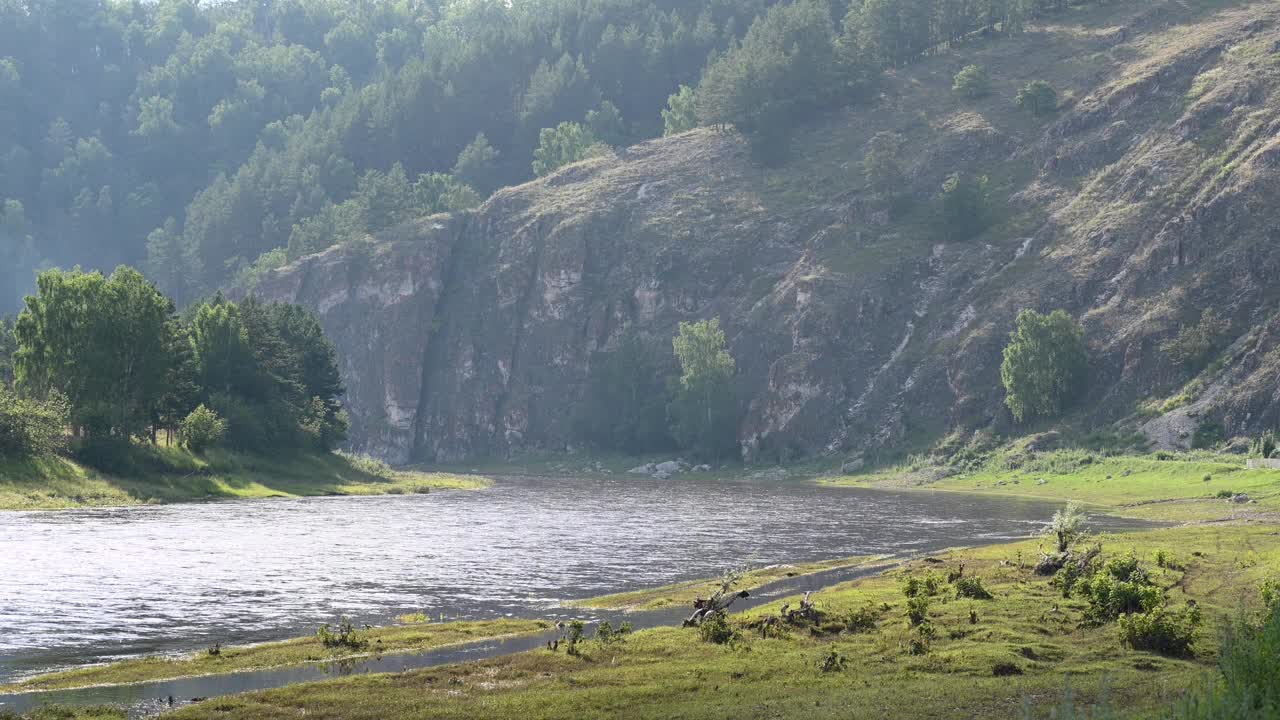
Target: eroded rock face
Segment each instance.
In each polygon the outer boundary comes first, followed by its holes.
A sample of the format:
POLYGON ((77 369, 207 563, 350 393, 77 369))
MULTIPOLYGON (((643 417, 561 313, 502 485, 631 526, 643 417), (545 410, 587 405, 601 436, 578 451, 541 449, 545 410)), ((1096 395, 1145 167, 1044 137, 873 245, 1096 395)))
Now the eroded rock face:
MULTIPOLYGON (((924 141, 908 144, 906 196, 926 208, 949 172, 1007 172, 998 200, 1018 222, 971 242, 943 242, 924 222, 893 218, 886 200, 856 189, 860 150, 875 131, 917 123, 909 81, 900 86, 902 111, 849 112, 799 137, 802 153, 781 171, 753 166, 743 140, 705 129, 643 144, 498 193, 474 213, 430 218, 302 260, 270 275, 258 290, 267 298, 299 302, 316 310, 337 346, 348 391, 353 446, 395 462, 452 460, 574 446, 573 420, 596 354, 614 349, 627 330, 667 349, 680 321, 720 317, 737 361, 743 455, 765 461, 893 446, 958 427, 1009 427, 998 374, 1001 348, 1020 308, 1064 308, 1085 322, 1093 380, 1081 398, 1098 424, 1129 415, 1139 399, 1175 391, 1197 371, 1175 366, 1159 349, 1184 320, 1211 306, 1231 318, 1237 339, 1194 414, 1221 422, 1228 433, 1253 430, 1280 417, 1276 326, 1280 161, 1267 103, 1280 92, 1269 73, 1247 78, 1249 53, 1225 53, 1228 47, 1280 38, 1270 5, 1260 31, 1257 8, 1224 12, 1193 39, 1161 44, 1142 34, 1165 32, 1164 21, 1131 20, 1126 37, 1149 55, 1097 74, 1094 86, 1075 88, 1078 102, 1041 128, 969 107, 932 118, 924 141), (1207 165, 1223 148, 1206 146, 1202 133, 1214 126, 1234 155, 1227 169, 1207 165), (1188 92, 1217 63, 1227 82, 1188 102, 1188 92)), ((1037 52, 1074 58, 1077 46, 1046 43, 1037 52)), ((1186 441, 1184 430, 1163 435, 1186 441)))

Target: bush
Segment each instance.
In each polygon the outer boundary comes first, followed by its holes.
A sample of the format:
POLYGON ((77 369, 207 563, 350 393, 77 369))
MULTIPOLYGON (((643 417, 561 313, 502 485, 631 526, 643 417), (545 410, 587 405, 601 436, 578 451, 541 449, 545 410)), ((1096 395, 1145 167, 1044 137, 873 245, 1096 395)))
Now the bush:
POLYGON ((624 622, 615 630, 609 621, 602 621, 597 627, 593 638, 605 645, 609 645, 615 642, 623 642, 627 636, 632 633, 632 625, 628 622, 624 622))
POLYGON ((990 89, 990 80, 985 70, 977 65, 969 64, 954 76, 952 90, 957 93, 971 99, 977 98, 987 94, 990 89))
POLYGON ((818 665, 821 672, 825 673, 842 671, 846 668, 847 662, 847 658, 833 646, 829 650, 826 656, 819 661, 818 665))
POLYGON ((1084 510, 1083 505, 1076 501, 1070 501, 1064 508, 1056 511, 1050 522, 1042 531, 1043 535, 1053 537, 1056 543, 1058 553, 1067 553, 1071 546, 1086 536, 1088 532, 1087 522, 1088 517, 1084 510))
POLYGON ((69 418, 69 405, 63 396, 54 393, 45 402, 19 397, 0 383, 0 457, 24 457, 51 454, 64 446, 65 431, 69 418))
POLYGON ((223 440, 227 431, 227 423, 216 412, 201 404, 196 408, 182 421, 179 433, 180 440, 184 447, 193 452, 200 453, 209 448, 215 446, 223 440))
POLYGON ((1047 82, 1040 80, 1030 82, 1018 91, 1014 101, 1020 107, 1028 110, 1034 115, 1039 116, 1055 111, 1057 104, 1057 93, 1047 82))
POLYGON ((1189 605, 1176 612, 1161 607, 1144 612, 1125 615, 1119 618, 1120 634, 1123 643, 1137 650, 1151 651, 1169 655, 1182 656, 1189 655, 1201 621, 1201 615, 1197 606, 1189 605))
POLYGON ((852 612, 845 618, 845 629, 849 632, 861 632, 874 630, 883 612, 869 604, 858 610, 852 612))
POLYGON ((917 595, 908 599, 906 606, 906 615, 909 625, 915 627, 921 626, 927 622, 930 601, 928 597, 923 595, 917 595))
POLYGON ((980 578, 976 577, 962 577, 957 579, 954 586, 957 598, 966 598, 982 600, 988 600, 993 598, 992 594, 983 586, 980 578))
POLYGON ((702 641, 722 645, 734 645, 741 641, 742 637, 739 631, 731 626, 722 613, 714 613, 707 616, 699 626, 699 634, 702 641))
POLYGON ((1101 569, 1092 578, 1077 584, 1090 606, 1085 615, 1092 622, 1100 624, 1114 620, 1123 615, 1151 612, 1162 606, 1165 600, 1165 592, 1152 583, 1146 570, 1133 555, 1111 558, 1104 563, 1101 569))
POLYGON ((342 617, 335 629, 327 622, 318 628, 316 635, 323 646, 327 648, 341 648, 357 649, 361 648, 367 643, 358 634, 352 622, 348 618, 342 617))

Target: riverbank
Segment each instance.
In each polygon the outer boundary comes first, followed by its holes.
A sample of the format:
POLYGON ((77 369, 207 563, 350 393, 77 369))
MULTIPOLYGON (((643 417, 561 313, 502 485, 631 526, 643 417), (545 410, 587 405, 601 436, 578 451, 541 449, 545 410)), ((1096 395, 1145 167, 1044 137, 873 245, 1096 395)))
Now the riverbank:
POLYGON ((224 499, 421 493, 442 489, 479 489, 491 484, 487 478, 450 473, 394 470, 382 464, 339 454, 286 451, 268 456, 215 450, 199 456, 177 447, 139 447, 130 452, 127 471, 108 474, 69 457, 58 455, 16 460, 0 459, 0 510, 43 510, 106 506, 123 506, 224 499))
MULTIPOLYGON (((1204 619, 1190 656, 1168 656, 1123 645, 1115 621, 1096 626, 1086 622, 1087 603, 1077 597, 1065 598, 1049 579, 1033 574, 1039 540, 950 551, 914 561, 892 571, 822 590, 814 596, 824 618, 820 624, 763 637, 750 625, 775 607, 731 615, 729 625, 736 638, 726 645, 703 641, 696 629, 664 628, 638 632, 622 640, 585 642, 578 655, 543 650, 400 674, 352 677, 206 701, 176 712, 176 719, 297 717, 353 720, 410 718, 727 718, 732 717, 845 718, 851 707, 862 708, 865 718, 1016 717, 1026 702, 1038 718, 1061 700, 1068 676, 1077 699, 1090 704, 1106 696, 1112 706, 1135 716, 1164 707, 1212 673, 1219 629, 1241 607, 1257 606, 1258 585, 1280 569, 1280 536, 1272 526, 1216 525, 1181 527, 1098 537, 1107 558, 1133 553, 1148 569, 1173 608, 1195 599, 1204 619), (902 591, 908 577, 926 586, 932 576, 939 588, 923 612, 932 631, 925 640, 906 620, 910 606, 902 591), (992 599, 963 599, 945 578, 963 565, 964 577, 978 577, 992 599)), ((796 608, 799 597, 778 601, 796 608)))
MULTIPOLYGON (((672 607, 691 607, 695 599, 709 597, 722 586, 722 579, 710 578, 666 585, 659 587, 576 600, 565 603, 565 607, 599 610, 641 611, 656 610, 672 607)), ((782 579, 804 576, 832 570, 855 568, 870 563, 877 558, 862 556, 808 563, 772 565, 760 568, 731 571, 739 574, 734 589, 748 592, 782 579)))
POLYGON ((1245 457, 1202 453, 1109 456, 1084 450, 1061 450, 1042 452, 1019 451, 1015 449, 972 471, 923 463, 850 474, 836 473, 818 480, 825 485, 891 489, 914 489, 1083 502, 1121 516, 1168 522, 1254 521, 1280 523, 1280 470, 1248 469, 1245 457))
POLYGON ((378 654, 415 652, 489 639, 499 639, 545 631, 553 626, 548 621, 503 619, 483 621, 460 621, 433 623, 415 618, 398 625, 368 628, 352 628, 352 634, 339 637, 342 628, 328 627, 329 645, 318 634, 279 642, 212 648, 181 657, 147 657, 41 675, 20 682, 0 686, 0 696, 13 693, 135 683, 285 667, 322 662, 341 662, 378 654))

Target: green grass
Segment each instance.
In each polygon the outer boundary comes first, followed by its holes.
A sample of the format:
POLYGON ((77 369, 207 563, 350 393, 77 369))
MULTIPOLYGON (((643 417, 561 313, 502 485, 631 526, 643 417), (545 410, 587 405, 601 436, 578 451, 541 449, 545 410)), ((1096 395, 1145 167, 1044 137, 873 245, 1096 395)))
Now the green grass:
POLYGON ((131 451, 130 463, 137 471, 114 476, 93 469, 70 458, 58 456, 13 460, 0 458, 0 510, 64 509, 95 506, 120 506, 216 499, 245 499, 333 495, 359 495, 419 493, 439 489, 475 489, 489 486, 488 479, 448 473, 393 470, 339 454, 286 451, 266 456, 217 450, 199 456, 175 447, 138 447, 131 451))
POLYGON ((1259 516, 1280 512, 1280 470, 1246 469, 1244 458, 1196 453, 1184 454, 1161 460, 1154 455, 1107 456, 1082 450, 1064 450, 1038 453, 1028 453, 1001 466, 999 457, 975 472, 960 472, 931 482, 918 479, 929 474, 906 467, 824 479, 825 484, 876 487, 900 487, 916 485, 935 490, 1059 500, 1078 500, 1125 516, 1172 521, 1216 520, 1259 516), (1238 505, 1216 497, 1222 491, 1248 494, 1257 504, 1238 505))
MULTIPOLYGON (((1154 569, 1177 607, 1190 597, 1200 602, 1206 621, 1192 658, 1170 658, 1121 646, 1116 625, 1082 626, 1085 604, 1060 592, 1030 570, 1039 545, 1034 541, 947 552, 881 575, 835 586, 815 595, 820 608, 836 618, 863 608, 883 608, 873 630, 815 635, 803 630, 768 640, 743 627, 743 644, 731 648, 701 642, 695 629, 664 628, 639 632, 620 643, 587 642, 580 657, 545 650, 408 673, 351 677, 208 701, 174 713, 174 718, 342 718, 346 720, 416 718, 742 718, 851 718, 1017 717, 1025 699, 1040 718, 1061 698, 1068 676, 1079 700, 1095 701, 1105 678, 1110 703, 1137 717, 1163 707, 1212 672, 1218 627, 1244 603, 1255 602, 1257 584, 1280 569, 1280 538, 1272 528, 1197 525, 1100 538, 1108 554, 1132 550, 1154 567, 1155 552, 1173 553, 1186 570, 1154 569), (961 563, 996 596, 991 600, 958 600, 947 586, 928 608, 929 621, 939 630, 925 655, 910 655, 901 586, 906 575, 944 574, 961 563), (848 659, 845 671, 823 673, 817 666, 833 649, 848 659), (994 668, 1003 663, 1022 674, 997 678, 994 668)), ((776 607, 733 616, 735 626, 776 607)))
MULTIPOLYGON (((691 606, 695 598, 708 597, 721 587, 719 579, 702 579, 635 591, 607 595, 567 602, 566 607, 597 609, 638 611, 660 609, 675 606, 691 606)), ((749 591, 779 580, 831 570, 856 567, 873 559, 863 556, 859 556, 811 563, 774 565, 745 571, 734 588, 749 591)))
POLYGON ((420 651, 481 640, 540 632, 552 627, 548 621, 499 619, 486 621, 462 621, 442 623, 417 623, 360 630, 357 636, 362 645, 358 647, 326 647, 314 636, 254 645, 222 647, 216 656, 204 650, 185 657, 150 657, 82 668, 38 676, 10 685, 0 685, 0 695, 9 693, 131 683, 209 675, 347 659, 376 654, 420 651))
POLYGON ((16 715, 12 713, 0 710, 0 720, 126 720, 128 714, 122 709, 110 706, 90 707, 45 706, 22 715, 16 715))

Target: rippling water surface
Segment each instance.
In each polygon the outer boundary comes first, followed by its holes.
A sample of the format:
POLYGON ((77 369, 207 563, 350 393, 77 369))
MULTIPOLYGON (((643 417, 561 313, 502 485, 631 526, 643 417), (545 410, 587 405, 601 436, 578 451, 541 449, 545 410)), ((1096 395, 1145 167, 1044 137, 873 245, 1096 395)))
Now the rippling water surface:
POLYGON ((680 482, 621 477, 603 480, 509 479, 480 492, 442 492, 426 495, 257 501, 31 513, 0 513, 0 681, 36 671, 139 654, 189 650, 213 644, 268 640, 312 632, 316 625, 342 615, 375 624, 405 611, 465 617, 551 614, 560 601, 712 575, 734 565, 813 560, 868 553, 892 553, 1025 536, 1052 514, 1052 505, 941 494, 903 493, 752 482, 680 482))

